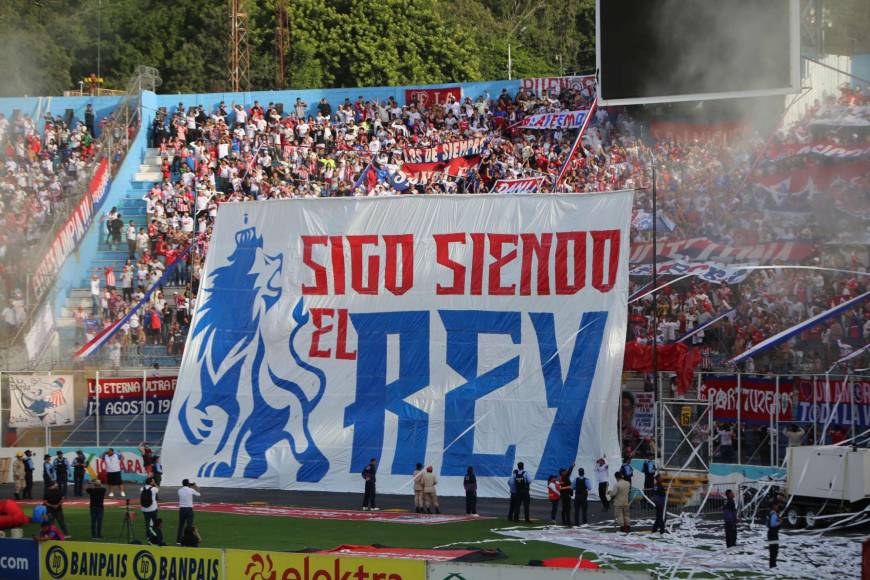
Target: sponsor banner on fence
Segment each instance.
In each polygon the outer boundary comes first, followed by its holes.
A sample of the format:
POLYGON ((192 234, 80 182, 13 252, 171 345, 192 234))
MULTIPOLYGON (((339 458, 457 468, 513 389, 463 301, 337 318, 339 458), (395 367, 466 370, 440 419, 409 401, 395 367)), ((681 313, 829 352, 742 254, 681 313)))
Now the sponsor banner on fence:
MULTIPOLYGON (((740 411, 740 419, 744 422, 756 422, 769 423, 777 408, 777 399, 779 412, 778 417, 781 422, 791 420, 793 415, 793 401, 792 396, 793 384, 792 380, 780 379, 778 397, 775 378, 763 378, 743 375, 740 382, 740 392, 742 403, 740 411)), ((703 375, 698 399, 705 401, 710 399, 713 409, 713 419, 729 421, 738 419, 738 392, 736 375, 703 375)))
POLYGON ((195 311, 164 440, 165 484, 174 485, 183 477, 195 477, 202 485, 342 491, 359 491, 362 472, 372 458, 378 459, 377 487, 384 493, 404 493, 417 462, 434 465, 441 495, 462 495, 467 465, 475 465, 481 496, 502 496, 515 463, 523 460, 541 491, 548 475, 572 463, 590 470, 599 455, 619 453, 616 424, 618 393, 610 387, 621 378, 627 306, 627 253, 632 192, 599 194, 436 196, 405 196, 226 204, 220 209, 203 276, 202 296, 195 311))
MULTIPOLYGON (((106 479, 105 461, 103 457, 110 446, 103 447, 56 447, 48 449, 48 453, 54 457, 57 451, 62 451, 71 464, 78 450, 82 450, 86 458, 87 465, 86 470, 86 479, 98 479, 105 483, 106 479)), ((123 479, 130 482, 144 482, 147 476, 141 451, 135 447, 114 447, 114 452, 120 456, 123 479)), ((159 453, 159 448, 151 447, 155 453, 159 453)), ((68 477, 72 480, 73 473, 70 469, 68 477)))
POLYGON ((582 126, 589 111, 587 110, 580 110, 576 111, 565 111, 557 113, 545 113, 528 115, 521 120, 518 125, 521 129, 534 130, 565 129, 576 129, 582 126))
MULTIPOLYGON (((741 267, 756 265, 754 264, 742 264, 738 266, 730 266, 714 262, 699 262, 668 261, 658 263, 658 276, 683 276, 689 274, 697 276, 706 281, 718 283, 735 284, 743 281, 752 272, 741 267)), ((652 264, 639 264, 631 267, 630 276, 652 276, 652 264)))
POLYGON ((66 259, 73 251, 84 236, 93 220, 96 212, 100 207, 109 185, 110 175, 108 160, 105 159, 98 164, 87 190, 78 205, 72 212, 66 222, 58 232, 50 247, 31 278, 32 282, 32 289, 35 296, 40 297, 54 280, 56 274, 66 259))
POLYGON ((14 427, 61 426, 70 425, 74 422, 74 392, 72 375, 9 375, 10 402, 9 426, 14 427))
POLYGON ((406 147, 404 150, 404 160, 406 164, 413 163, 429 163, 444 162, 461 157, 479 156, 482 152, 488 140, 483 137, 476 137, 467 139, 448 142, 436 145, 432 147, 420 148, 406 147))
POLYGON ((0 578, 7 580, 29 580, 39 577, 39 544, 31 539, 22 539, 0 538, 0 578))
MULTIPOLYGON (((136 415, 142 413, 143 398, 142 389, 142 377, 100 379, 98 397, 96 379, 88 379, 88 415, 95 413, 98 405, 100 415, 136 415)), ((168 414, 177 381, 177 376, 154 376, 147 379, 145 410, 146 414, 168 414)))
POLYGON ((353 578, 392 580, 426 580, 426 563, 422 561, 379 558, 349 557, 314 554, 229 549, 225 551, 227 578, 258 580, 275 578, 285 580, 341 580, 353 578))
POLYGON ((852 424, 854 413, 855 424, 862 428, 870 427, 870 381, 854 379, 851 383, 837 380, 826 381, 824 376, 807 379, 798 379, 798 409, 797 420, 830 424, 834 426, 847 426, 852 424))
POLYGON ((414 104, 421 105, 426 109, 436 104, 446 103, 451 96, 459 103, 462 97, 462 88, 458 86, 456 87, 432 88, 419 88, 405 89, 405 104, 408 105, 414 104))
POLYGON ((94 579, 171 580, 193 579, 202 580, 222 580, 224 576, 222 562, 222 550, 205 548, 153 547, 148 546, 85 542, 65 541, 61 542, 44 542, 40 544, 41 578, 46 579, 75 578, 85 580, 94 579))
POLYGON ((552 77, 542 77, 521 79, 521 88, 538 95, 559 95, 563 89, 579 90, 590 99, 595 93, 596 80, 595 75, 580 75, 576 76, 552 77))
POLYGON ((498 179, 495 183, 491 193, 531 193, 540 192, 544 183, 551 181, 551 178, 544 176, 537 176, 533 177, 528 177, 513 179, 498 179))
POLYGON ((655 405, 655 397, 654 393, 645 393, 635 393, 635 406, 633 420, 633 426, 638 432, 641 437, 654 437, 656 420, 655 405))
POLYGON ((583 568, 551 568, 539 566, 534 567, 483 563, 454 563, 432 562, 427 565, 428 580, 527 580, 531 578, 547 580, 580 580, 591 578, 598 580, 630 580, 638 578, 650 578, 649 574, 622 570, 591 570, 583 568))
MULTIPOLYGON (((659 258, 676 258, 681 257, 696 261, 741 262, 749 262, 764 264, 773 262, 786 263, 797 263, 810 256, 813 250, 813 242, 799 240, 770 242, 757 244, 734 246, 719 244, 706 238, 691 238, 693 239, 662 241, 658 242, 659 258)), ((652 242, 648 243, 636 243, 631 245, 630 263, 634 264, 652 262, 652 242)))

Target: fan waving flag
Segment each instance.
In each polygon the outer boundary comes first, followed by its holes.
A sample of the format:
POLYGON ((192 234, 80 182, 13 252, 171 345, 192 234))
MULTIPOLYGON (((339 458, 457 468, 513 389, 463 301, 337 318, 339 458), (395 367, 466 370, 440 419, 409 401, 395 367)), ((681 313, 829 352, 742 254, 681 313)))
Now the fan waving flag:
POLYGON ((576 139, 570 151, 553 184, 553 192, 557 189, 559 184, 563 179, 581 143, 583 135, 595 113, 597 108, 597 98, 594 98, 587 115, 586 115, 580 128, 576 139))
POLYGON ((194 245, 192 243, 178 255, 173 263, 166 268, 160 279, 148 289, 143 297, 139 301, 125 316, 101 330, 94 338, 85 344, 74 354, 74 358, 78 359, 82 359, 86 358, 104 346, 130 318, 140 310, 149 300, 153 292, 161 287, 169 278, 171 274, 175 269, 180 260, 185 259, 194 245))

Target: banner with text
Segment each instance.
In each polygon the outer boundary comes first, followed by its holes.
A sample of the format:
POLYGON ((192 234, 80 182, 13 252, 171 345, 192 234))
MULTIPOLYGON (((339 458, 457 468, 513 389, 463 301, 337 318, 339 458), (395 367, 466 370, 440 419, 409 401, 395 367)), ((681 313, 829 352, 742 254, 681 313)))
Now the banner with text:
MULTIPOLYGON (((127 377, 125 378, 108 378, 100 379, 98 390, 96 379, 88 379, 88 415, 94 414, 99 405, 99 415, 133 415, 142 414, 143 397, 142 388, 142 377, 127 377)), ((155 376, 148 377, 145 398, 145 414, 163 414, 168 413, 172 397, 176 388, 177 376, 155 376)))
POLYGON ((482 152, 488 141, 484 136, 467 139, 448 142, 425 148, 407 147, 404 150, 404 159, 406 163, 427 163, 446 162, 452 159, 462 157, 479 156, 482 152))
MULTIPOLYGON (((814 249, 814 243, 804 240, 791 240, 734 246, 719 244, 706 238, 691 238, 691 239, 659 241, 657 245, 659 258, 682 258, 694 261, 738 262, 749 262, 764 264, 775 262, 788 263, 798 263, 810 256, 814 249)), ((630 260, 631 264, 652 262, 652 243, 632 243, 630 260)))
POLYGON ((70 425, 75 421, 73 375, 8 375, 10 398, 9 427, 36 427, 70 425))
POLYGON ((498 179, 495 183, 491 193, 535 193, 540 192, 542 187, 546 182, 550 182, 551 178, 544 176, 536 176, 534 177, 528 177, 513 179, 498 179))
POLYGON ((404 163, 401 169, 392 175, 388 175, 387 180, 395 187, 401 191, 403 184, 428 184, 443 176, 458 177, 466 174, 468 170, 480 164, 480 156, 474 156, 469 158, 460 157, 444 162, 422 163, 404 163))
MULTIPOLYGON (((771 419, 778 412, 779 421, 787 421, 792 419, 793 411, 792 396, 793 384, 792 380, 780 379, 778 395, 775 378, 752 377, 743 375, 740 380, 740 397, 741 403, 739 415, 742 422, 752 422, 769 423, 771 419)), ((709 400, 712 404, 714 421, 730 421, 738 419, 738 381, 736 375, 703 375, 698 398, 703 401, 709 400)))
POLYGON ((826 381, 824 376, 807 379, 802 378, 797 381, 798 389, 798 409, 797 420, 824 424, 829 422, 834 426, 850 426, 854 420, 857 427, 864 428, 870 427, 870 380, 853 379, 849 382, 838 380, 826 381))
POLYGON ((506 481, 518 461, 524 461, 542 492, 547 475, 573 463, 591 470, 597 456, 619 454, 616 423, 618 393, 609 387, 620 380, 626 324, 631 191, 602 194, 548 195, 403 196, 226 204, 220 208, 203 275, 202 293, 193 319, 164 440, 165 484, 176 485, 185 476, 210 486, 359 491, 362 472, 372 458, 378 459, 377 488, 384 493, 404 493, 417 462, 434 465, 440 494, 461 496, 467 465, 475 466, 481 496, 500 496, 507 492, 506 481))
POLYGON ((577 111, 565 111, 557 113, 547 113, 527 115, 519 122, 518 127, 522 129, 535 130, 562 129, 576 129, 582 126, 589 110, 579 110, 577 111))
MULTIPOLYGON (((98 479, 104 483, 106 482, 106 472, 104 455, 109 447, 54 447, 47 451, 53 458, 57 451, 62 451, 69 461, 72 462, 77 450, 82 450, 85 456, 87 465, 85 475, 85 480, 98 479)), ((141 451, 135 447, 114 447, 115 454, 119 455, 121 468, 124 481, 143 483, 148 475, 144 462, 141 451)), ((73 474, 71 469, 68 476, 71 482, 73 474)), ((159 453, 159 448, 152 448, 155 453, 159 453)))
POLYGON ((562 90, 570 89, 579 91, 590 99, 595 93, 596 80, 595 75, 580 75, 578 76, 550 77, 527 78, 521 80, 521 88, 538 95, 556 95, 560 94, 562 90))
POLYGON ((48 250, 31 277, 31 283, 33 292, 36 297, 41 297, 43 292, 53 283, 55 276, 65 261, 75 249, 88 230, 95 216, 101 205, 108 188, 111 176, 108 161, 105 159, 98 164, 87 190, 65 223, 58 232, 48 250))
POLYGON ((455 87, 431 88, 419 88, 405 89, 405 105, 415 104, 427 109, 437 104, 442 104, 448 102, 449 97, 453 97, 456 102, 460 102, 462 98, 462 87, 457 86, 455 87))
MULTIPOLYGON (((752 271, 744 268, 753 264, 743 264, 739 266, 727 265, 715 262, 688 262, 671 260, 657 263, 657 272, 659 276, 675 276, 694 275, 708 282, 731 284, 736 284, 743 281, 752 271)), ((631 267, 630 276, 652 276, 652 264, 639 264, 631 267)))
POLYGON ((85 580, 124 579, 138 580, 175 579, 222 580, 224 576, 222 550, 207 548, 184 548, 69 541, 59 542, 44 542, 40 544, 41 577, 54 579, 73 578, 85 580))
POLYGON ((275 578, 284 579, 313 580, 369 579, 380 578, 384 580, 426 580, 426 561, 421 561, 374 557, 374 558, 331 555, 228 549, 226 555, 227 578, 239 579, 262 580, 275 578))

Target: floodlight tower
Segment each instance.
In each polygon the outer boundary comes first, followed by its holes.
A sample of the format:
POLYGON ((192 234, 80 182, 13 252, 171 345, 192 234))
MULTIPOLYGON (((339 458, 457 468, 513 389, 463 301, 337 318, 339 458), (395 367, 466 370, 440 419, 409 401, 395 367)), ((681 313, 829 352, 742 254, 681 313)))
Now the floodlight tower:
POLYGON ((229 74, 230 90, 234 92, 250 91, 250 49, 248 39, 248 15, 243 6, 245 0, 229 0, 230 15, 229 58, 229 74))

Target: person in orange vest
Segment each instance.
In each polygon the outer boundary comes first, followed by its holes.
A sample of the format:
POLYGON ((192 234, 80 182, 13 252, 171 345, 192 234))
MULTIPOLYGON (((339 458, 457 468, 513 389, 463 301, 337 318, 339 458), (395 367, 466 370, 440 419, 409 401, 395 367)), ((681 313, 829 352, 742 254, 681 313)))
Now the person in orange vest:
POLYGON ((551 504, 551 523, 555 524, 555 520, 561 497, 559 483, 556 476, 552 475, 548 479, 547 487, 548 495, 548 499, 551 504))

